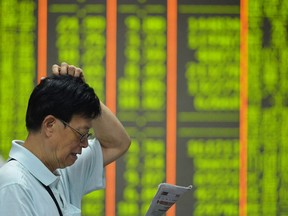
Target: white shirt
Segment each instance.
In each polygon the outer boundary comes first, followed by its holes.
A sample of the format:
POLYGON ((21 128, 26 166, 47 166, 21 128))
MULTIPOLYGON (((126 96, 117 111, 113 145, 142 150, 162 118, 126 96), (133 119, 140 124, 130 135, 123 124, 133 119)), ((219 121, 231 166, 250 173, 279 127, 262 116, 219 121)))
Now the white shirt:
POLYGON ((59 215, 57 208, 53 200, 47 191, 40 182, 51 188, 57 200, 62 212, 66 216, 81 216, 81 200, 84 195, 94 190, 105 188, 105 178, 103 164, 103 157, 101 148, 98 140, 89 141, 88 147, 84 149, 81 154, 73 165, 64 169, 58 169, 54 174, 33 154, 28 150, 22 146, 23 141, 13 141, 11 150, 9 156, 15 160, 10 161, 0 168, 0 215, 10 216, 52 216, 59 215))

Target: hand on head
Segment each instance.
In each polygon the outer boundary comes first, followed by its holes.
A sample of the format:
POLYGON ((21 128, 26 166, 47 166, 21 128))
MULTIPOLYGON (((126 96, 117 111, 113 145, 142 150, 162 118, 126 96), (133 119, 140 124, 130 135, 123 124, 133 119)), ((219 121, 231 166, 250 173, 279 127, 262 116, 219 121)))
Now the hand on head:
POLYGON ((65 75, 67 74, 76 77, 80 77, 84 82, 84 74, 81 68, 79 68, 73 65, 69 65, 65 62, 62 62, 60 66, 56 64, 55 63, 52 67, 52 73, 55 75, 65 75))

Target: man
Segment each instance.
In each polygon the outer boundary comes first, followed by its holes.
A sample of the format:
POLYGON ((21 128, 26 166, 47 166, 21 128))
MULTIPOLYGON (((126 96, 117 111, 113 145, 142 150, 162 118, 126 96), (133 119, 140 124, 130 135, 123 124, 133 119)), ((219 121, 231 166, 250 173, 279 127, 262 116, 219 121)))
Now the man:
POLYGON ((93 89, 85 83, 82 70, 62 62, 61 66, 52 65, 53 76, 42 79, 39 85, 35 87, 30 97, 26 115, 26 124, 28 135, 25 141, 13 140, 10 155, 10 159, 0 170, 0 215, 29 216, 81 215, 81 200, 84 195, 94 190, 101 189, 105 187, 104 166, 116 160, 126 152, 130 145, 130 139, 123 126, 115 116, 104 104, 100 102, 93 89), (90 127, 94 130, 95 139, 90 139, 90 127))

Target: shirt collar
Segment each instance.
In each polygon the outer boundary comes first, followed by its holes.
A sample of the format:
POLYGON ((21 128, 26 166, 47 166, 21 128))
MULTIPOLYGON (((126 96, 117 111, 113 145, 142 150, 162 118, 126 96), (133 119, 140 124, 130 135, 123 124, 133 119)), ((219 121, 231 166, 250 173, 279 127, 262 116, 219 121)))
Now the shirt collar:
POLYGON ((13 158, 23 165, 33 176, 45 185, 47 186, 52 184, 56 184, 59 180, 59 173, 58 171, 57 176, 52 173, 34 154, 24 147, 23 146, 24 141, 18 140, 13 140, 12 142, 12 146, 11 150, 9 154, 10 158, 13 158))

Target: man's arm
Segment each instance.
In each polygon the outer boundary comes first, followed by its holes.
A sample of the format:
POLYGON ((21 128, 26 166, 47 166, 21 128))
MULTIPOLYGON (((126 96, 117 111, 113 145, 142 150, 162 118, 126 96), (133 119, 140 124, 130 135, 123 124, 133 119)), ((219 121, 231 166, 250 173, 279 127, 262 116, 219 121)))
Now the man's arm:
POLYGON ((101 102, 101 115, 93 120, 93 127, 96 137, 99 141, 102 147, 103 154, 104 166, 105 166, 114 161, 124 154, 129 148, 131 142, 130 138, 125 129, 121 123, 113 113, 101 102))
MULTIPOLYGON (((102 111, 100 116, 93 120, 93 127, 96 138, 98 139, 101 145, 103 153, 103 161, 105 166, 117 159, 127 151, 129 147, 131 142, 130 138, 125 129, 121 123, 115 115, 101 102, 101 109, 102 111)), ((74 66, 75 65, 69 65, 63 61, 60 66, 56 64, 52 66, 52 70, 53 74, 58 75, 62 75, 69 74, 69 75, 82 78, 84 82, 84 75, 82 69, 74 66)))

